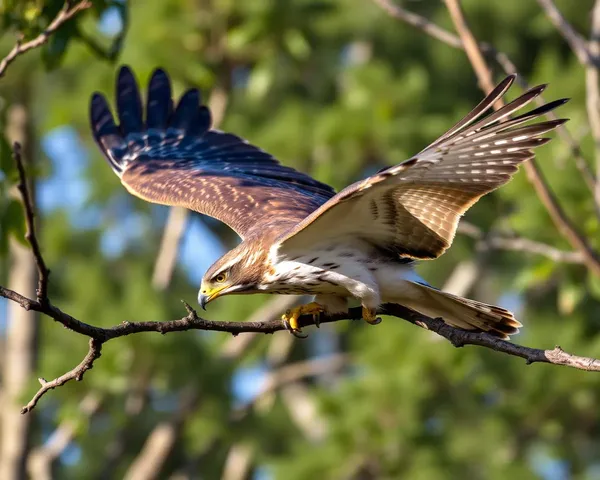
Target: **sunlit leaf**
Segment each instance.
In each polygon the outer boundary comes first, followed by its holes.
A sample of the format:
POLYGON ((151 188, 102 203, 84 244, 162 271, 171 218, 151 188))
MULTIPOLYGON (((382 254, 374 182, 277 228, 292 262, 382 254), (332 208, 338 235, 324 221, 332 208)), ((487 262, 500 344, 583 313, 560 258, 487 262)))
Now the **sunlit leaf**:
POLYGON ((274 72, 272 67, 271 62, 264 62, 253 69, 248 82, 248 91, 249 95, 257 99, 265 96, 269 89, 273 81, 274 72))
POLYGON ((284 40, 288 50, 292 55, 298 59, 303 59, 307 58, 310 54, 311 50, 309 43, 303 35, 299 30, 294 29, 286 31, 284 35, 284 40))
POLYGON ((584 297, 584 290, 581 285, 576 285, 571 283, 562 284, 558 293, 558 307, 560 312, 565 315, 570 315, 584 297))

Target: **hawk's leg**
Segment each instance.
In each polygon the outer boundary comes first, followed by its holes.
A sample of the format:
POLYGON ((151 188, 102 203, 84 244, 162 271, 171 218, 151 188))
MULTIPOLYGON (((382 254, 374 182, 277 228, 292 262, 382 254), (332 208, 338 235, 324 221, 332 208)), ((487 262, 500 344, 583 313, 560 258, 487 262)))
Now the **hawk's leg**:
POLYGON ((295 336, 299 338, 306 338, 298 324, 298 320, 300 316, 309 314, 314 316, 313 317, 315 324, 318 325, 318 320, 321 313, 325 311, 325 307, 315 302, 311 302, 311 303, 295 307, 285 312, 282 316, 282 320, 287 329, 295 336))

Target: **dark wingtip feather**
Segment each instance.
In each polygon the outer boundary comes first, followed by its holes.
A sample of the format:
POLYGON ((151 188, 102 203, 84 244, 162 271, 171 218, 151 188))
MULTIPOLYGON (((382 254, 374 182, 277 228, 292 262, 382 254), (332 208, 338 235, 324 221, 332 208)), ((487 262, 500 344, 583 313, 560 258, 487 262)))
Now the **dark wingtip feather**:
POLYGON ((547 122, 548 124, 552 124, 554 127, 555 128, 564 124, 570 120, 571 119, 565 118, 558 118, 560 119, 552 120, 547 122))
POLYGON ((541 84, 530 88, 526 93, 530 93, 528 92, 534 93, 538 95, 542 93, 548 86, 547 82, 546 84, 541 84))
POLYGON ((198 89, 193 88, 185 92, 181 98, 176 108, 170 123, 171 127, 180 130, 188 135, 197 136, 205 132, 204 126, 199 122, 200 96, 198 89))
POLYGON ((142 131, 144 127, 142 120, 142 105, 138 86, 132 71, 128 66, 122 66, 119 71, 116 83, 116 98, 118 115, 120 123, 121 130, 124 136, 142 131))
POLYGON ((170 84, 169 78, 167 73, 163 68, 159 67, 158 67, 153 71, 152 78, 160 79, 161 81, 165 80, 166 82, 170 84))
POLYGON ((509 88, 514 82, 517 78, 518 75, 515 73, 514 73, 507 75, 498 85, 497 87, 503 87, 499 89, 502 89, 509 88))
POLYGON ((567 103, 571 99, 567 98, 563 98, 561 99, 555 100, 545 104, 530 111, 516 117, 512 120, 514 121, 524 118, 533 119, 540 116, 544 115, 549 112, 567 103))
POLYGON ((146 128, 163 129, 167 127, 173 109, 172 92, 170 80, 166 72, 162 68, 157 68, 152 75, 148 87, 148 94, 146 118, 146 128))
POLYGON ((118 158, 115 154, 114 150, 125 145, 122 137, 111 112, 106 99, 102 94, 95 92, 91 98, 89 110, 90 123, 93 135, 95 140, 105 155, 114 171, 119 173, 123 170, 118 158))
POLYGON ((556 105, 552 108, 556 108, 563 105, 567 103, 572 99, 570 98, 562 98, 550 103, 552 103, 556 105))

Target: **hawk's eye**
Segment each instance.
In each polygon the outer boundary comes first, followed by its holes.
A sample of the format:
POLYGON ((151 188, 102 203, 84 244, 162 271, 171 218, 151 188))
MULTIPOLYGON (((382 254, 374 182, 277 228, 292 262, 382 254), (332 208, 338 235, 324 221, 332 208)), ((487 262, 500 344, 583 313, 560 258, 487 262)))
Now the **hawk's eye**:
POLYGON ((226 279, 226 275, 225 273, 221 273, 215 277, 215 282, 220 283, 224 282, 226 279))

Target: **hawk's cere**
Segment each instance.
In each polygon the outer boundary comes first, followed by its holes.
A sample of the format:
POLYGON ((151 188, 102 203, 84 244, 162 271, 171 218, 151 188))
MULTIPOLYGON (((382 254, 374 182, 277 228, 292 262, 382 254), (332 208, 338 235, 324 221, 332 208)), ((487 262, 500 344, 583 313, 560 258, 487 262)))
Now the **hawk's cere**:
POLYGON ((438 258, 451 244, 461 215, 483 195, 508 182, 520 164, 534 156, 532 149, 549 141, 541 136, 567 121, 562 119, 523 125, 565 103, 566 99, 557 100, 510 119, 510 115, 528 104, 544 90, 545 86, 536 86, 492 114, 492 105, 508 91, 516 76, 506 77, 472 112, 424 150, 403 163, 385 169, 336 193, 332 188, 296 170, 281 165, 271 155, 232 134, 211 129, 211 114, 195 88, 186 92, 174 107, 169 78, 163 70, 157 69, 150 80, 145 110, 131 69, 122 66, 116 83, 116 103, 120 125, 116 125, 105 98, 95 93, 91 101, 91 126, 97 143, 128 191, 150 202, 181 206, 216 218, 227 224, 243 238, 242 243, 215 262, 205 274, 198 294, 201 306, 226 293, 316 294, 315 301, 287 312, 283 318, 292 333, 299 334, 298 317, 303 314, 345 311, 350 297, 361 301, 365 321, 377 324, 376 310, 381 303, 399 303, 463 329, 486 331, 504 338, 517 332, 521 325, 508 310, 441 292, 421 281, 412 270, 413 260, 438 258))

